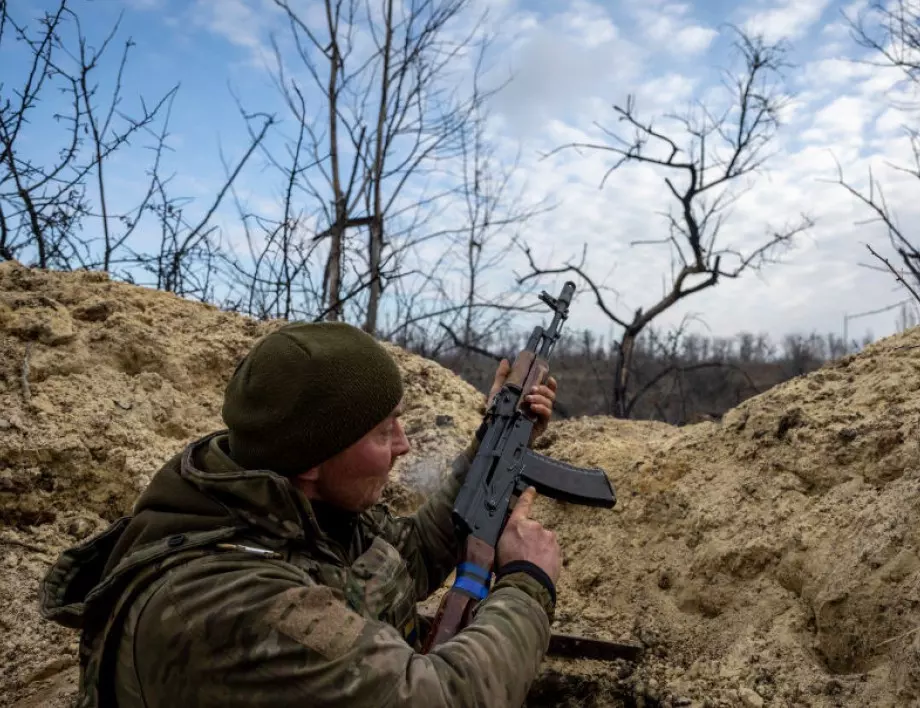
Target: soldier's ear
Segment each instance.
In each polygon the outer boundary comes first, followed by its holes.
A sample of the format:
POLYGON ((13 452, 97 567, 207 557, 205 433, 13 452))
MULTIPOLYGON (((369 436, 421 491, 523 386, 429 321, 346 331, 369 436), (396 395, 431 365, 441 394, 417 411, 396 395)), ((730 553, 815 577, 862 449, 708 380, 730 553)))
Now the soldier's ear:
POLYGON ((320 472, 320 466, 316 466, 311 468, 292 477, 292 481, 299 482, 305 482, 314 483, 319 480, 320 472))

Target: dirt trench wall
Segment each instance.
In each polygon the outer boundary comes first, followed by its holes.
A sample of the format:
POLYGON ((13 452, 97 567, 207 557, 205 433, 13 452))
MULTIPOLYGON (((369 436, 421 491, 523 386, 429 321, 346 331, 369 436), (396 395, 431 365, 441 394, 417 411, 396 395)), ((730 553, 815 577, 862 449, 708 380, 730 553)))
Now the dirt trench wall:
POLYGON ((652 652, 637 674, 643 691, 654 680, 656 700, 667 694, 728 705, 904 706, 920 704, 918 649, 920 617, 920 330, 912 330, 743 403, 724 417, 722 424, 706 423, 674 431, 651 424, 594 419, 561 423, 546 452, 578 464, 606 465, 621 499, 612 517, 546 502, 543 517, 560 530, 569 559, 560 587, 563 606, 581 631, 640 638, 652 652))
MULTIPOLYGON (((531 697, 531 706, 907 706, 920 702, 920 398, 920 331, 914 330, 749 400, 715 423, 677 429, 662 424, 593 418, 556 422, 537 448, 566 462, 605 468, 619 493, 614 511, 584 509, 543 499, 537 505, 537 517, 558 532, 567 557, 558 589, 557 630, 643 643, 646 657, 638 664, 550 660, 531 697)), ((238 361, 256 339, 282 323, 260 323, 159 292, 110 281, 100 273, 48 273, 2 262, 0 276, 0 706, 65 706, 76 687, 76 635, 37 618, 36 585, 57 553, 125 513, 160 464, 194 438, 220 428, 221 390, 238 361)), ((401 462, 386 495, 393 507, 409 510, 436 484, 448 461, 465 445, 480 419, 484 397, 438 365, 390 347, 406 377, 407 430, 415 451, 401 462)))

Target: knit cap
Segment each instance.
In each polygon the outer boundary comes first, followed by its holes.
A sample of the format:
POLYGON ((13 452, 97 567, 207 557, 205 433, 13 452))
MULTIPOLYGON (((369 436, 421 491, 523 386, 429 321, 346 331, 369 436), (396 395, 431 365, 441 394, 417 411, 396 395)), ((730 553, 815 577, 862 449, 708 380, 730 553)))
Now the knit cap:
POLYGON ((228 428, 231 458, 246 469, 269 469, 283 475, 295 475, 318 465, 356 442, 388 416, 399 403, 403 394, 402 378, 394 360, 370 334, 345 323, 290 323, 261 339, 237 367, 225 391, 222 416, 228 428))

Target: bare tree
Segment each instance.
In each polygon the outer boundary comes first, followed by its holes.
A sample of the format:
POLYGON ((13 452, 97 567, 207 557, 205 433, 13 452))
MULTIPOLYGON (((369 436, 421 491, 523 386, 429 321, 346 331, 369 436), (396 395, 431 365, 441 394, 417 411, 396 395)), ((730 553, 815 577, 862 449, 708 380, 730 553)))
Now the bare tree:
POLYGON ((104 167, 109 157, 164 118, 176 89, 170 90, 154 103, 142 102, 133 117, 123 108, 123 74, 133 42, 125 41, 108 100, 100 104, 101 90, 96 78, 119 28, 118 21, 93 49, 68 1, 61 0, 54 11, 44 13, 33 28, 13 18, 5 1, 0 0, 0 42, 13 39, 29 56, 19 84, 0 82, 0 253, 6 258, 23 258, 41 267, 111 269, 118 253, 135 231, 139 217, 148 205, 152 190, 135 206, 118 214, 111 209, 105 188, 104 167), (42 110, 63 127, 59 149, 48 159, 30 157, 25 147, 30 126, 42 110), (101 223, 101 245, 80 231, 87 218, 101 223), (94 189, 88 184, 94 176, 94 189))
MULTIPOLYGON (((883 2, 875 0, 857 14, 847 17, 853 38, 858 45, 871 51, 877 66, 899 70, 909 86, 920 87, 920 0, 896 0, 883 2)), ((860 190, 845 180, 842 168, 838 165, 838 183, 867 208, 871 215, 868 221, 884 224, 891 247, 900 259, 901 268, 896 268, 884 257, 874 254, 882 265, 873 264, 869 266, 882 271, 891 271, 899 282, 916 297, 912 289, 920 287, 920 247, 915 234, 901 224, 895 211, 886 199, 883 187, 870 168, 868 176, 868 187, 860 190)), ((905 132, 910 144, 910 164, 888 165, 901 173, 920 180, 920 133, 913 127, 905 126, 905 132)))
POLYGON ((457 188, 449 176, 449 165, 462 157, 463 136, 470 131, 477 111, 490 93, 470 84, 460 68, 464 61, 481 59, 486 47, 479 22, 468 23, 471 0, 412 0, 404 4, 386 0, 364 3, 353 0, 324 0, 322 28, 308 21, 286 0, 274 0, 285 14, 296 61, 296 72, 280 39, 274 37, 275 81, 298 130, 282 157, 268 154, 269 161, 288 178, 288 194, 306 205, 283 247, 299 253, 299 276, 310 285, 302 294, 319 300, 310 310, 323 312, 324 319, 359 321, 368 332, 380 332, 381 299, 388 284, 407 275, 402 265, 405 254, 444 234, 429 225, 439 201, 457 199, 457 188), (309 244, 322 244, 326 256, 321 276, 314 278, 312 266, 300 258, 320 256, 309 244), (304 95, 322 95, 323 110, 307 105, 304 95))
POLYGON ((846 16, 854 39, 859 45, 872 51, 878 58, 878 66, 899 68, 909 80, 915 83, 920 81, 920 2, 916 0, 872 0, 857 13, 846 16))
MULTIPOLYGON (((868 185, 865 190, 858 189, 846 180, 842 168, 838 163, 838 176, 836 182, 867 208, 871 215, 861 223, 880 223, 884 225, 891 247, 900 258, 901 268, 896 268, 886 259, 874 252, 873 256, 882 264, 863 264, 873 269, 885 272, 892 272, 896 280, 912 293, 912 287, 920 287, 920 248, 914 241, 914 236, 902 226, 897 214, 887 200, 883 186, 874 175, 873 170, 869 170, 868 185)), ((896 170, 920 179, 920 133, 910 132, 909 137, 913 154, 911 166, 893 166, 896 170)))
POLYGON ((120 18, 105 35, 90 37, 85 34, 74 1, 60 0, 53 11, 43 13, 30 23, 13 18, 6 0, 0 0, 0 43, 20 58, 21 76, 14 78, 13 69, 0 80, 0 257, 46 268, 107 270, 117 277, 209 301, 216 296, 215 267, 220 253, 214 216, 228 189, 264 137, 274 118, 261 114, 249 118, 261 124, 253 129, 253 139, 200 219, 189 215, 189 201, 169 193, 171 177, 163 175, 163 157, 168 150, 169 126, 176 86, 152 102, 139 96, 133 113, 125 105, 126 68, 134 42, 129 38, 123 42, 113 80, 103 84, 101 77, 109 73, 106 65, 120 30, 120 18), (107 166, 114 153, 131 148, 140 142, 154 157, 141 168, 147 185, 133 206, 114 205, 107 184, 107 166), (135 244, 148 243, 150 234, 160 232, 159 252, 151 253, 135 244), (47 130, 52 120, 61 130, 47 130), (38 144, 45 150, 29 148, 38 144))
POLYGON ((683 114, 667 116, 676 128, 667 131, 641 119, 632 98, 613 108, 625 130, 602 129, 610 142, 568 144, 557 149, 596 150, 610 153, 614 159, 600 186, 612 172, 636 164, 652 166, 663 174, 665 187, 677 205, 666 214, 668 234, 658 239, 635 241, 632 245, 663 246, 669 250, 672 262, 671 282, 660 299, 648 306, 636 309, 631 317, 619 315, 605 297, 611 290, 595 280, 586 268, 587 250, 583 250, 580 260, 569 260, 562 267, 548 268, 537 263, 530 248, 524 247, 531 271, 520 278, 521 282, 555 273, 574 273, 590 288, 601 311, 623 331, 619 340, 611 414, 626 418, 632 409, 630 387, 634 350, 638 336, 657 318, 681 300, 716 285, 722 278, 735 278, 774 261, 779 252, 791 244, 795 236, 812 225, 807 216, 777 228, 767 227, 763 242, 746 252, 722 243, 724 222, 747 180, 764 166, 770 155, 770 145, 780 125, 780 115, 785 101, 781 82, 786 49, 783 44, 769 44, 761 37, 748 35, 735 28, 735 47, 742 67, 739 72, 725 74, 726 108, 719 110, 698 101, 683 114))
POLYGON ((448 241, 457 252, 457 266, 448 268, 445 274, 439 277, 436 288, 443 304, 439 325, 447 334, 450 340, 441 340, 436 350, 448 345, 458 348, 462 354, 480 354, 496 360, 508 355, 490 351, 490 341, 495 333, 509 328, 513 315, 539 309, 540 304, 529 291, 508 289, 503 278, 498 278, 506 290, 499 296, 486 294, 487 281, 503 266, 515 248, 521 227, 536 215, 552 208, 547 202, 529 205, 525 196, 526 186, 513 187, 513 177, 518 162, 504 168, 491 153, 491 146, 486 138, 486 119, 478 112, 460 138, 461 157, 458 192, 462 200, 460 210, 456 217, 457 228, 442 231, 439 237, 448 241))
MULTIPOLYGON (((133 253, 131 263, 154 276, 154 287, 188 297, 194 297, 202 301, 218 300, 216 277, 218 264, 222 264, 228 260, 218 241, 219 228, 213 223, 218 210, 246 165, 265 139, 275 120, 273 116, 266 114, 245 115, 251 138, 242 155, 232 166, 227 166, 225 159, 226 178, 200 217, 190 217, 185 210, 191 200, 178 198, 167 190, 172 177, 163 177, 160 171, 161 156, 165 146, 167 121, 154 149, 156 157, 150 171, 151 181, 151 194, 145 200, 145 209, 155 215, 160 233, 159 251, 155 254, 133 253)), ((221 283, 221 291, 227 287, 221 283)))

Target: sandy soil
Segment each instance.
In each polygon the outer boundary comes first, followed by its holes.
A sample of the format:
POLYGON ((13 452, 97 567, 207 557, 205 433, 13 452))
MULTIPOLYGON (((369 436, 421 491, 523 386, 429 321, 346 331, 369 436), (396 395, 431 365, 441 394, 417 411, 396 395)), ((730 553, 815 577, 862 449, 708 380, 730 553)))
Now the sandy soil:
MULTIPOLYGON (((540 500, 537 517, 558 531, 567 557, 560 583, 556 630, 642 643, 646 653, 640 663, 550 660, 529 701, 530 706, 920 706, 920 436, 920 330, 913 330, 747 401, 721 421, 681 428, 593 417, 555 423, 537 448, 564 461, 606 469, 620 498, 613 512, 540 500)), ((221 392, 236 363, 255 339, 281 323, 261 323, 161 293, 110 281, 102 273, 46 273, 3 262, 0 278, 0 706, 57 708, 69 705, 76 682, 76 635, 37 617, 37 583, 58 552, 127 512, 158 466, 188 441, 220 427, 221 392)), ((415 450, 398 467, 386 499, 398 510, 413 508, 478 426, 484 397, 435 363, 391 347, 406 376, 407 428, 415 450)))

